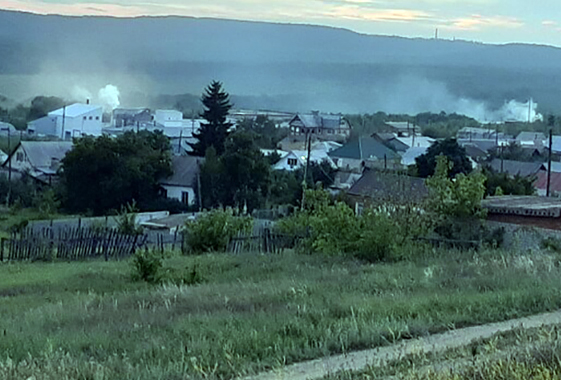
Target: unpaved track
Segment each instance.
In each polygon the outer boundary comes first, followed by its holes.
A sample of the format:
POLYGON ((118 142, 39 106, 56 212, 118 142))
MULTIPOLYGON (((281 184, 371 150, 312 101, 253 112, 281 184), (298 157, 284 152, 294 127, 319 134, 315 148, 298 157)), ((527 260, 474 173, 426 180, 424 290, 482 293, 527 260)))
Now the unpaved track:
POLYGON ((561 324, 561 311, 549 313, 502 322, 454 330, 444 333, 413 340, 403 341, 393 345, 369 350, 361 351, 290 365, 274 371, 262 373, 254 376, 247 377, 241 380, 312 380, 321 379, 328 375, 341 371, 360 371, 369 366, 382 366, 399 359, 406 355, 417 353, 437 353, 465 346, 476 340, 489 338, 500 332, 510 331, 519 328, 533 328, 561 324))

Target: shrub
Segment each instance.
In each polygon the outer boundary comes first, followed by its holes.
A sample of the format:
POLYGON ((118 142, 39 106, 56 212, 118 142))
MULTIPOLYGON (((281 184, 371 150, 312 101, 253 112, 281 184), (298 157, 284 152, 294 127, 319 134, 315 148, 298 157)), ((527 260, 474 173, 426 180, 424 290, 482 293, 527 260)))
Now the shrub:
POLYGON ((117 228, 120 233, 128 235, 141 235, 143 232, 143 228, 136 223, 136 218, 138 210, 134 201, 132 203, 122 207, 120 212, 117 217, 117 228))
POLYGON ((253 223, 251 218, 246 216, 235 216, 231 210, 217 210, 202 213, 196 220, 187 222, 185 226, 186 232, 186 245, 189 251, 194 253, 215 252, 226 251, 229 240, 241 232, 247 233, 251 231, 253 223))
POLYGON ((163 265, 162 257, 154 251, 148 250, 138 250, 133 259, 133 279, 145 281, 152 284, 160 282, 160 271, 163 265))
POLYGON ((414 237, 422 234, 427 230, 426 215, 421 210, 415 207, 406 205, 397 205, 366 209, 361 215, 356 216, 351 208, 346 204, 341 202, 329 203, 328 193, 322 190, 308 190, 306 194, 307 206, 305 210, 282 220, 277 225, 278 230, 284 234, 304 237, 301 249, 308 253, 341 254, 349 254, 361 259, 372 262, 396 258, 397 248, 408 242, 414 237))

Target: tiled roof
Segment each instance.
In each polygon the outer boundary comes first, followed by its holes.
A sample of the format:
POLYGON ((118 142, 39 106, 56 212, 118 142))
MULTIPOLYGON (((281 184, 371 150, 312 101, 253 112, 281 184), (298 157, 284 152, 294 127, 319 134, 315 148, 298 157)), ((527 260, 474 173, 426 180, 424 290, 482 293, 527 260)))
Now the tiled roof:
POLYGON ((351 188, 347 193, 351 195, 375 198, 381 198, 390 199, 399 197, 403 200, 417 201, 427 196, 428 192, 424 179, 391 173, 385 173, 380 171, 368 169, 364 171, 363 175, 351 188))
POLYGON ((160 184, 165 185, 189 187, 193 186, 199 172, 199 165, 200 157, 188 156, 174 156, 172 159, 172 166, 174 174, 170 177, 160 181, 160 184))
POLYGON ((395 152, 374 138, 370 137, 360 137, 357 139, 353 139, 342 147, 329 153, 329 157, 365 160, 370 160, 374 159, 383 160, 384 158, 389 160, 400 159, 400 156, 395 152))
POLYGON ((529 162, 525 162, 509 160, 494 159, 489 165, 495 172, 499 173, 503 172, 513 176, 518 175, 523 177, 527 177, 535 175, 541 170, 543 170, 543 163, 529 162))

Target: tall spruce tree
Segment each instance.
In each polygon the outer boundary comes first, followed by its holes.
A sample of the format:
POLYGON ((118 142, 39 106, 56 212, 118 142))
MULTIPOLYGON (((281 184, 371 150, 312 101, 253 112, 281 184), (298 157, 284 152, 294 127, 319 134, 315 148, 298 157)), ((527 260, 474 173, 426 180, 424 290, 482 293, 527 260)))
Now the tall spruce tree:
POLYGON ((232 106, 230 102, 229 95, 222 88, 222 83, 214 80, 205 90, 201 100, 204 106, 204 111, 201 116, 208 122, 202 124, 199 132, 192 134, 199 141, 189 144, 193 150, 190 154, 196 156, 204 157, 207 149, 212 146, 216 151, 219 156, 223 154, 225 142, 228 135, 228 130, 232 127, 232 123, 227 122, 227 115, 232 106))

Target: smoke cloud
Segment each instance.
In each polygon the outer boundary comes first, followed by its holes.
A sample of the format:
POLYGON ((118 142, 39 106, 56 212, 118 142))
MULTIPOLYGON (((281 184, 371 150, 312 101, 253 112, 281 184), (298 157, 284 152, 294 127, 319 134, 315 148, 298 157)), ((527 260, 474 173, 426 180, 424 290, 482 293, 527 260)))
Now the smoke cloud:
POLYGON ((98 95, 98 99, 101 104, 107 111, 111 111, 120 106, 120 92, 118 88, 114 85, 108 84, 103 88, 99 90, 98 95))

